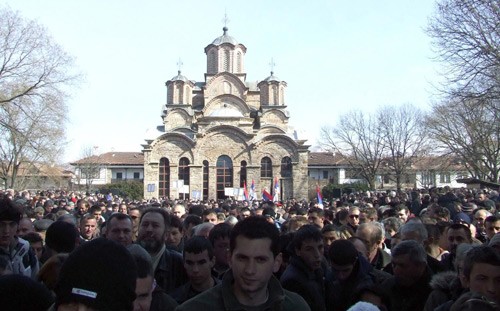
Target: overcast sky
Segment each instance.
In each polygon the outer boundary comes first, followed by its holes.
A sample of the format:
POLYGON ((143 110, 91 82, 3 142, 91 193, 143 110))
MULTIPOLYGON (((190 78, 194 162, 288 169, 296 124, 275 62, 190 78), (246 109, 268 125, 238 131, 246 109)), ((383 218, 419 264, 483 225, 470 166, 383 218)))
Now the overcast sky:
POLYGON ((278 1, 194 0, 187 1, 133 0, 0 0, 21 13, 23 17, 37 20, 67 52, 75 57, 78 68, 85 76, 85 80, 68 101, 69 111, 67 130, 68 147, 62 161, 74 161, 82 157, 82 147, 97 147, 98 153, 113 151, 140 151, 148 130, 161 124, 161 109, 166 101, 165 82, 177 74, 177 62, 180 57, 183 63, 182 72, 189 80, 203 81, 206 70, 205 47, 222 34, 224 13, 227 11, 229 34, 246 46, 245 67, 248 81, 261 81, 269 75, 271 57, 275 63, 274 74, 288 83, 285 99, 291 117, 290 122, 302 137, 309 139, 308 144, 315 145, 322 125, 335 124, 339 113, 352 109, 371 111, 382 105, 397 105, 408 103, 427 109, 436 96, 431 83, 437 81, 438 64, 434 62, 429 39, 424 32, 428 19, 435 9, 434 0, 349 0, 278 1))

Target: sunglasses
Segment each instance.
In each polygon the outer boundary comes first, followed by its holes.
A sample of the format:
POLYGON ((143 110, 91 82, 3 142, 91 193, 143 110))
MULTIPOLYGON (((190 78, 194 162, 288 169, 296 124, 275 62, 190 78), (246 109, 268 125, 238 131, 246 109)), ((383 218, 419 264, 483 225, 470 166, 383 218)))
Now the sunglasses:
POLYGON ((351 219, 358 218, 359 218, 359 215, 349 215, 349 216, 351 219))

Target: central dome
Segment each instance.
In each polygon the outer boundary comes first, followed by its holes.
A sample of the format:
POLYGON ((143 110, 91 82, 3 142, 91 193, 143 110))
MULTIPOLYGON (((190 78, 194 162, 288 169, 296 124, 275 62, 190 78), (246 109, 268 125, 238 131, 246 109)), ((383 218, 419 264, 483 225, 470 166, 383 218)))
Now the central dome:
POLYGON ((214 45, 220 45, 225 43, 229 43, 233 45, 237 45, 238 43, 234 38, 228 35, 227 34, 228 29, 227 27, 223 27, 223 35, 215 39, 212 43, 214 45))

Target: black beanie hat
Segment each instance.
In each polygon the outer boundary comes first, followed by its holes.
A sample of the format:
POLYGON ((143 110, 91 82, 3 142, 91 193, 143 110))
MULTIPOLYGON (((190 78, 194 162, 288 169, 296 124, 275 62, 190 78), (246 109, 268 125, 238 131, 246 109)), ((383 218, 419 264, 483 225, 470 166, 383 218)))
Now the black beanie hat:
POLYGON ((121 311, 132 310, 135 297, 135 290, 137 275, 136 265, 132 256, 125 247, 115 242, 102 238, 98 238, 80 246, 71 254, 62 266, 58 283, 55 288, 56 298, 56 307, 65 303, 78 302, 98 310, 121 311))
POLYGON ((45 240, 48 247, 53 250, 59 253, 71 253, 74 249, 76 245, 76 241, 79 234, 76 228, 73 224, 63 221, 57 221, 52 223, 47 230, 45 240))
POLYGON ((16 206, 14 202, 7 198, 5 198, 0 200, 0 221, 13 221, 17 223, 19 223, 20 219, 22 218, 22 214, 20 209, 16 206))
POLYGON ((46 311, 52 304, 54 299, 51 292, 43 285, 28 277, 21 275, 12 274, 0 276, 0 305, 2 310, 31 311, 46 311))
POLYGON ((335 240, 330 246, 328 250, 328 254, 330 261, 334 264, 341 266, 354 264, 358 257, 358 253, 354 245, 350 241, 346 240, 335 240))

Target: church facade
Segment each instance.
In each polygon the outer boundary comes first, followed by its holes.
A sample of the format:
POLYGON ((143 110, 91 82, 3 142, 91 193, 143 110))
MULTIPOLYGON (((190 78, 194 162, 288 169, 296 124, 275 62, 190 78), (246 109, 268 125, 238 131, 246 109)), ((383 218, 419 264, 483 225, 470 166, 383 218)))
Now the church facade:
POLYGON ((279 186, 278 199, 283 200, 294 197, 300 199, 308 197, 308 144, 299 139, 288 123, 290 118, 285 99, 286 82, 280 80, 273 74, 259 82, 247 82, 244 59, 247 48, 228 34, 228 29, 224 26, 223 34, 205 48, 207 67, 204 81, 198 82, 190 80, 180 72, 166 83, 167 101, 162 114, 163 124, 157 127, 157 131, 147 138, 142 150, 144 155, 144 198, 163 197, 175 198, 222 199, 238 191, 246 185, 249 190, 253 182, 257 199, 261 199, 262 188, 273 194, 276 181, 279 186))

